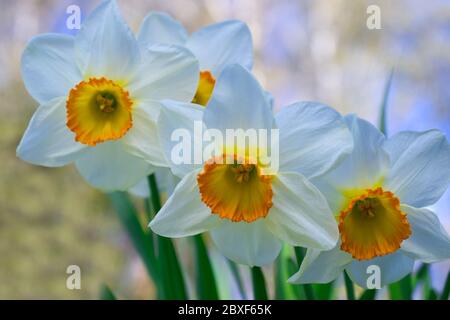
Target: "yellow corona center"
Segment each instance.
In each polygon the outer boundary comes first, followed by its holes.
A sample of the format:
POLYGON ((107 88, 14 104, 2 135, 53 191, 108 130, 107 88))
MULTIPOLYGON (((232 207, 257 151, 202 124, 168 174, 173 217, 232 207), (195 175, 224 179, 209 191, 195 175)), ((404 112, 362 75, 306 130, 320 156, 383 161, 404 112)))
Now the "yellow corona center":
POLYGON ((198 85, 197 90, 193 99, 192 102, 203 106, 206 106, 212 94, 215 84, 216 81, 210 71, 201 71, 198 85))
POLYGON ((105 78, 91 78, 87 81, 82 81, 72 88, 70 92, 66 103, 67 115, 67 127, 75 133, 75 140, 79 142, 90 146, 94 146, 98 143, 121 138, 132 126, 132 102, 127 91, 122 88, 119 84, 105 78))
POLYGON ((197 179, 202 201, 210 208, 213 214, 217 214, 222 218, 228 219, 234 222, 246 221, 247 222, 252 222, 260 218, 266 217, 272 205, 272 176, 262 175, 258 165, 245 162, 240 164, 235 160, 230 165, 225 161, 226 156, 216 158, 212 159, 205 164, 202 172, 198 175, 197 179))
POLYGON ((372 189, 367 189, 349 201, 348 205, 340 213, 338 219, 341 238, 341 249, 351 254, 355 259, 362 260, 366 260, 385 255, 394 252, 400 248, 402 241, 408 238, 411 233, 411 229, 405 213, 400 210, 400 200, 391 192, 385 191, 380 187, 372 189))

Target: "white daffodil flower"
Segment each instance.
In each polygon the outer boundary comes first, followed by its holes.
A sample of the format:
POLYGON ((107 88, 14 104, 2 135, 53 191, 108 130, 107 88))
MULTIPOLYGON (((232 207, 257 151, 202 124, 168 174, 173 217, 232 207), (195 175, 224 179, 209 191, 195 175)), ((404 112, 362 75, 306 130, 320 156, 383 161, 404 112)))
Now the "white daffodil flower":
MULTIPOLYGON (((206 26, 189 36, 182 24, 164 12, 151 12, 143 19, 137 39, 144 45, 150 45, 155 43, 172 44, 183 46, 192 52, 199 61, 200 71, 198 86, 192 102, 204 106, 208 103, 213 91, 216 80, 225 66, 232 64, 240 64, 251 71, 253 60, 252 38, 250 30, 244 22, 235 20, 230 20, 206 26)), ((159 188, 170 195, 173 190, 173 182, 180 180, 163 169, 156 168, 156 174, 159 188)), ((134 196, 145 197, 149 195, 147 179, 144 178, 129 190, 134 196)), ((266 97, 273 109, 273 96, 266 91, 266 97)))
POLYGON ((150 224, 151 229, 158 234, 169 237, 184 237, 210 231, 214 243, 225 256, 239 263, 260 266, 272 262, 280 252, 282 240, 293 245, 326 250, 334 247, 338 238, 338 228, 325 198, 307 179, 332 169, 353 149, 351 135, 341 116, 331 108, 315 103, 296 103, 283 109, 274 116, 264 91, 248 70, 239 65, 226 66, 218 78, 213 94, 206 108, 193 104, 166 101, 159 118, 159 130, 162 146, 173 172, 182 179, 166 203, 150 224), (181 128, 194 137, 192 147, 200 148, 196 142, 200 138, 195 126, 199 121, 206 128, 225 135, 227 130, 270 130, 279 128, 279 155, 272 147, 271 156, 279 156, 279 171, 265 171, 265 166, 259 158, 255 161, 237 161, 240 157, 247 160, 247 151, 255 146, 249 145, 243 154, 233 145, 220 144, 215 158, 203 159, 197 163, 175 163, 173 153, 178 143, 172 139, 175 132, 181 128))
POLYGON ((17 149, 18 156, 24 160, 39 165, 54 167, 61 166, 74 162, 82 176, 94 186, 107 190, 126 190, 152 171, 154 166, 167 166, 157 138, 156 123, 160 108, 159 101, 165 99, 191 101, 198 83, 199 71, 197 59, 185 48, 172 45, 155 44, 144 47, 137 40, 122 18, 115 1, 105 1, 93 11, 75 37, 58 34, 45 34, 36 37, 29 42, 22 56, 22 74, 27 91, 40 103, 17 149))
POLYGON ((208 102, 213 91, 217 78, 225 67, 230 64, 240 64, 250 70, 251 70, 253 62, 252 37, 249 29, 245 23, 237 20, 230 20, 214 24, 204 27, 190 35, 188 33, 181 23, 177 21, 165 13, 159 12, 151 12, 144 19, 141 25, 138 35, 138 40, 145 44, 159 43, 172 44, 183 46, 188 49, 195 55, 199 62, 200 68, 200 75, 197 90, 192 102, 198 104, 205 106, 208 102))
POLYGON ((339 224, 340 240, 337 246, 330 251, 308 250, 299 272, 291 277, 290 282, 297 283, 326 283, 332 281, 345 269, 353 281, 363 287, 373 286, 376 282, 373 266, 378 267, 381 286, 397 281, 412 271, 415 259, 428 263, 450 259, 450 239, 436 215, 426 207, 435 203, 446 190, 450 181, 450 147, 444 135, 436 130, 421 132, 401 132, 389 139, 369 123, 352 115, 346 117, 347 125, 353 134, 354 144, 353 153, 336 168, 313 182, 327 198, 339 224))

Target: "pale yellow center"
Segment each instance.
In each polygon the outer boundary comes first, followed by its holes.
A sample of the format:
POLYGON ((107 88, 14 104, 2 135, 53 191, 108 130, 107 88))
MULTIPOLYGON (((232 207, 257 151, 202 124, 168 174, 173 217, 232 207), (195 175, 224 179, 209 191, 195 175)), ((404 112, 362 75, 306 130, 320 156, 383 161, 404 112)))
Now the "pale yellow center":
POLYGON ((70 92, 66 103, 67 115, 67 127, 75 133, 75 140, 79 142, 90 146, 94 146, 99 143, 110 140, 116 140, 124 136, 128 130, 132 127, 132 102, 127 91, 122 88, 119 84, 105 78, 91 78, 87 81, 82 81, 75 86, 70 92))

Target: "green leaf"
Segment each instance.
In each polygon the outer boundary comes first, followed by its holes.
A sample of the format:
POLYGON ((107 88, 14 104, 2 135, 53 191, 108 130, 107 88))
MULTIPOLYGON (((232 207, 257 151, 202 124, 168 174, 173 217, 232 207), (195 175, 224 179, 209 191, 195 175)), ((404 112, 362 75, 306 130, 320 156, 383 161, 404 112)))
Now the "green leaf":
POLYGON ((329 300, 332 298, 334 283, 334 281, 332 281, 332 282, 324 284, 313 284, 312 287, 313 288, 315 293, 316 299, 321 300, 329 300))
POLYGON ((430 289, 426 298, 426 300, 437 300, 438 298, 438 296, 435 290, 434 289, 430 289))
POLYGON ((232 261, 228 259, 226 259, 227 262, 229 266, 234 279, 235 279, 239 291, 243 300, 246 300, 247 298, 242 279, 240 273, 236 264, 232 261))
POLYGON ((450 295, 450 270, 449 273, 447 275, 446 281, 442 292, 440 296, 440 300, 448 300, 450 295))
POLYGON ((411 275, 406 276, 400 280, 394 283, 389 285, 389 290, 390 298, 393 300, 408 300, 412 299, 413 288, 412 287, 412 279, 411 275))
MULTIPOLYGON (((288 284, 291 289, 292 287, 293 295, 294 293, 294 298, 299 300, 303 300, 307 299, 306 296, 305 291, 302 285, 290 284, 288 284)), ((297 272, 299 268, 296 263, 292 259, 288 259, 288 275, 292 275, 296 273, 297 272)))
POLYGON ((126 192, 114 192, 107 195, 108 196, 122 225, 127 233, 135 249, 140 256, 149 275, 153 280, 157 281, 159 273, 158 266, 156 259, 154 248, 153 238, 147 228, 144 229, 138 218, 138 213, 126 192))
POLYGON ((105 284, 101 286, 100 291, 100 299, 103 300, 117 300, 116 296, 114 294, 110 288, 106 285, 105 284))
POLYGON ((344 278, 346 291, 348 300, 355 300, 355 295, 353 282, 351 280, 346 271, 344 271, 344 278))
POLYGON ((251 271, 253 286, 254 299, 257 300, 267 300, 268 298, 264 276, 262 271, 260 267, 253 267, 252 266, 251 271))
POLYGON ((390 90, 391 88, 392 80, 394 72, 394 69, 392 69, 387 79, 385 84, 383 96, 382 101, 380 105, 379 128, 379 130, 385 134, 387 136, 388 132, 387 131, 387 108, 390 90))
POLYGON ((375 289, 368 289, 364 291, 359 298, 359 300, 375 300, 377 292, 377 290, 375 289))
MULTIPOLYGON (((176 254, 175 248, 171 239, 160 236, 156 236, 156 243, 158 250, 158 254, 157 259, 159 263, 160 277, 159 296, 163 299, 187 299, 187 295, 181 267, 176 254)), ((149 216, 157 214, 161 208, 161 202, 155 175, 153 174, 148 177, 150 193, 150 201, 153 212, 148 214, 149 216)))
POLYGON ((297 298, 294 292, 293 286, 287 282, 288 278, 291 273, 289 270, 289 264, 292 263, 291 256, 290 248, 286 245, 284 245, 278 257, 275 262, 274 268, 275 284, 275 298, 278 300, 291 300, 297 298))
POLYGON ((193 237, 193 239, 195 244, 197 275, 197 291, 198 299, 207 300, 215 300, 219 299, 214 273, 211 265, 206 246, 203 239, 201 235, 197 235, 193 237))
POLYGON ((183 300, 187 299, 187 295, 185 287, 184 278, 182 272, 176 253, 172 240, 168 238, 157 235, 158 259, 161 272, 160 274, 163 290, 162 297, 163 299, 178 300, 183 300))
MULTIPOLYGON (((307 300, 315 300, 315 292, 311 284, 304 284, 302 285, 298 285, 303 288, 304 294, 307 300)), ((305 255, 305 251, 303 248, 299 247, 294 247, 295 254, 298 268, 300 267, 305 255)))

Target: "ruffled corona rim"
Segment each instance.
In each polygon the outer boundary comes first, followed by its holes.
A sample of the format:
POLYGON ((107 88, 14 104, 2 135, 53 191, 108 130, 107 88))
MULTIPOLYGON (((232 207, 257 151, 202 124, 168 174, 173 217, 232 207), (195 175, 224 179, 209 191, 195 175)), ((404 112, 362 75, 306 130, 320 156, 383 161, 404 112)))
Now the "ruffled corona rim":
POLYGON ((348 252, 356 259, 361 260, 367 260, 392 253, 399 249, 402 242, 411 235, 411 229, 406 214, 400 210, 400 200, 391 192, 385 191, 380 187, 364 190, 360 195, 351 199, 347 207, 340 212, 338 219, 341 238, 341 250, 348 252))
POLYGON ((205 164, 201 173, 199 173, 197 179, 202 201, 210 208, 213 214, 217 214, 221 218, 228 219, 234 222, 238 222, 245 221, 250 223, 258 219, 266 217, 272 205, 272 199, 273 195, 272 186, 272 176, 262 175, 259 166, 253 163, 240 163, 235 159, 234 163, 230 164, 224 160, 227 156, 223 156, 212 159, 205 164))
POLYGON ((113 81, 102 77, 103 78, 91 78, 87 81, 82 81, 72 88, 66 101, 67 117, 67 126, 71 131, 75 133, 75 140, 81 143, 91 146, 110 140, 117 140, 124 136, 132 126, 132 102, 127 91, 121 86, 113 81))

